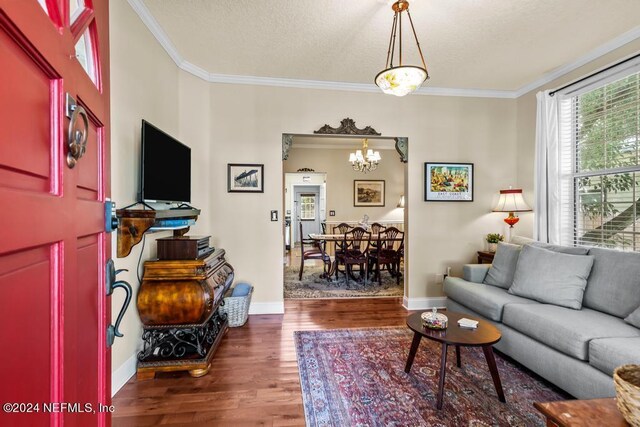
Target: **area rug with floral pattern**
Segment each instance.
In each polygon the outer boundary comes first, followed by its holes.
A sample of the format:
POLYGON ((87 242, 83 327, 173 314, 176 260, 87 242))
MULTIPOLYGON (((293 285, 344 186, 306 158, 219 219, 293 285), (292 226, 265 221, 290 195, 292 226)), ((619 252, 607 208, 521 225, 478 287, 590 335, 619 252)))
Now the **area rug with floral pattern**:
POLYGON ((436 399, 439 375, 440 344, 428 339, 422 340, 410 373, 405 373, 404 368, 413 334, 406 328, 379 328, 375 329, 349 329, 295 332, 295 343, 307 426, 383 426, 388 427, 415 426, 544 426, 543 419, 533 406, 536 401, 564 400, 570 397, 524 368, 496 354, 496 361, 507 403, 499 402, 484 356, 480 348, 461 348, 462 368, 456 367, 454 347, 449 355, 446 369, 444 403, 441 411, 436 409, 436 399))
POLYGON ((339 274, 339 280, 335 280, 335 275, 330 282, 322 276, 323 272, 322 266, 309 265, 304 267, 302 280, 299 280, 299 266, 286 266, 284 272, 284 297, 292 299, 335 298, 384 297, 403 297, 403 280, 398 284, 395 279, 386 271, 381 272, 382 284, 370 279, 366 282, 357 280, 350 280, 345 283, 344 275, 339 274))

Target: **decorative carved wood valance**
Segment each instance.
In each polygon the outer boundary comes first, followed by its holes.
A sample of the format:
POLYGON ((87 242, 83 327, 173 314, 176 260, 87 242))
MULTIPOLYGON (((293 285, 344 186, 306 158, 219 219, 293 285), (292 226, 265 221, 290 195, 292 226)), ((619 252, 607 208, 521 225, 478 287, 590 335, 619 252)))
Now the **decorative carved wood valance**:
POLYGON ((378 132, 370 126, 365 127, 364 129, 360 129, 356 127, 354 120, 348 118, 344 118, 341 122, 338 128, 331 127, 330 125, 326 124, 319 129, 313 132, 316 134, 336 134, 359 135, 371 135, 378 136, 382 134, 378 132))
POLYGON ((397 152, 399 153, 401 162, 406 163, 408 162, 408 138, 406 137, 398 137, 396 138, 395 139, 396 143, 395 147, 397 152))
POLYGON ((293 144, 293 135, 291 134, 283 134, 282 137, 282 159, 287 161, 289 152, 293 144))

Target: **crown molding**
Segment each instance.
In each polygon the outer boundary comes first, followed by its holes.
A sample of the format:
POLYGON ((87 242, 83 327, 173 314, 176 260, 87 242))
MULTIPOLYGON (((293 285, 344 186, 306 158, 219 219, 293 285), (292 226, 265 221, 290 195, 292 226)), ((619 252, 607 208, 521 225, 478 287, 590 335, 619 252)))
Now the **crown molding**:
POLYGON ((591 51, 574 61, 557 68, 538 79, 526 85, 515 91, 516 98, 526 94, 571 72, 625 45, 639 38, 640 38, 640 25, 633 29, 615 38, 591 51))
MULTIPOLYGON (((129 4, 152 34, 179 68, 205 81, 212 83, 267 86, 276 87, 373 93, 383 95, 375 84, 324 81, 268 77, 233 75, 210 73, 204 69, 185 60, 180 54, 175 46, 148 9, 142 0, 128 0, 129 4)), ((499 90, 464 88, 421 87, 411 95, 415 95, 515 99, 568 73, 623 46, 628 43, 640 38, 640 25, 626 33, 598 47, 575 61, 557 68, 538 79, 516 90, 499 90)))
POLYGON ((128 0, 129 4, 152 34, 174 62, 180 67, 181 64, 184 60, 175 47, 166 33, 152 15, 142 0, 128 0))
MULTIPOLYGON (((347 91, 382 94, 375 84, 324 81, 253 76, 233 75, 210 73, 202 68, 187 61, 182 57, 168 36, 150 12, 142 0, 127 0, 129 4, 176 65, 181 69, 201 79, 211 83, 266 86, 307 89, 347 91)), ((475 89, 422 87, 411 95, 449 96, 491 98, 506 98, 511 99, 515 98, 515 91, 475 89)))

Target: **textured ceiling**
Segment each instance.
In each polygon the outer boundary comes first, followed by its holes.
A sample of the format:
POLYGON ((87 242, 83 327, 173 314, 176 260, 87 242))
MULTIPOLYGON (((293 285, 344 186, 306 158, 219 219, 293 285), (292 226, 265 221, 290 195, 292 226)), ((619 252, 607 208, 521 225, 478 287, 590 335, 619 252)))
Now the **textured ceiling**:
MULTIPOLYGON (((242 0, 230 1, 208 0, 143 0, 146 6, 185 60, 211 73, 250 76, 361 83, 372 83, 375 75, 384 67, 393 13, 388 0, 242 0)), ((640 0, 412 0, 410 9, 431 77, 427 85, 435 87, 517 90, 558 67, 572 62, 600 46, 640 25, 640 0)), ((410 38, 409 27, 404 25, 404 63, 418 63, 415 46, 410 38)))

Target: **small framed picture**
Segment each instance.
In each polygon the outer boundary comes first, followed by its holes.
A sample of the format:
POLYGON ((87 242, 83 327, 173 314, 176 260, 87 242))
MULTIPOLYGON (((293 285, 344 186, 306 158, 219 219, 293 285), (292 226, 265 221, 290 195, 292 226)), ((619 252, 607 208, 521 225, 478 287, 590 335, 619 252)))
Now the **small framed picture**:
POLYGON ((424 175, 425 183, 425 201, 456 201, 473 202, 474 173, 472 163, 436 163, 426 162, 424 175))
POLYGON ((385 180, 354 180, 354 207, 381 207, 385 206, 385 180))
POLYGON ((228 164, 228 192, 260 193, 264 192, 264 164, 228 164))

